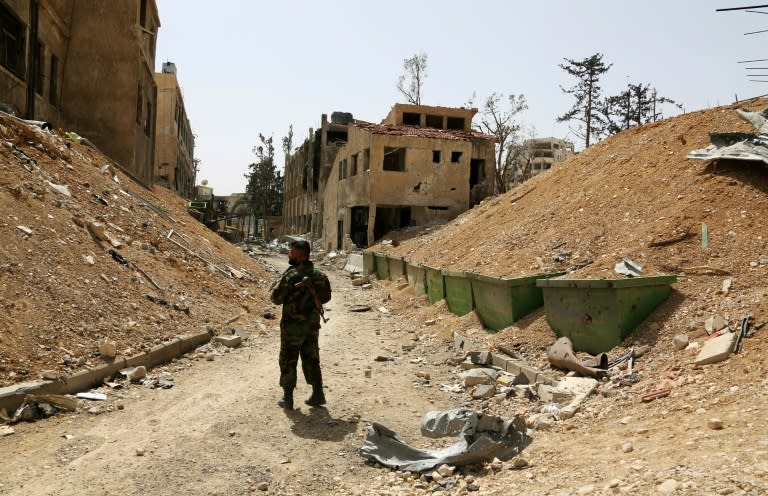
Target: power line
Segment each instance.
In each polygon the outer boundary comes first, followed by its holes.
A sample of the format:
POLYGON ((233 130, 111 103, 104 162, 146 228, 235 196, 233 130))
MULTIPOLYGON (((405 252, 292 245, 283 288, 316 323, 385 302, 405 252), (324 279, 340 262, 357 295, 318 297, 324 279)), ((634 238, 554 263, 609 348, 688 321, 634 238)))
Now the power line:
POLYGON ((716 12, 731 11, 742 10, 753 9, 764 8, 768 8, 768 4, 764 4, 762 5, 758 5, 739 7, 728 8, 716 9, 716 12))
POLYGON ((757 62, 768 61, 768 59, 754 59, 756 60, 751 60, 739 61, 736 63, 748 63, 757 62))
POLYGON ((744 35, 748 35, 761 33, 768 32, 768 30, 760 30, 762 31, 758 31, 752 32, 744 33, 744 35))

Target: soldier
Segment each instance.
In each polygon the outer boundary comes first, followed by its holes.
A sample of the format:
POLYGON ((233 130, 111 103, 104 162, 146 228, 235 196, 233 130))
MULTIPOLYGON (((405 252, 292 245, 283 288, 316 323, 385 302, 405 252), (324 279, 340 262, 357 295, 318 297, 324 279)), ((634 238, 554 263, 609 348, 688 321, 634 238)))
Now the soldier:
POLYGON ((302 363, 302 369, 306 382, 313 386, 313 392, 304 402, 311 406, 319 406, 326 403, 322 383, 318 342, 322 305, 331 299, 331 287, 327 276, 315 268, 309 259, 310 245, 308 241, 301 240, 290 243, 289 260, 290 266, 272 287, 271 302, 284 305, 280 324, 281 344, 279 356, 280 382, 284 394, 277 404, 287 410, 293 410, 293 393, 297 380, 297 364, 300 356, 302 363))

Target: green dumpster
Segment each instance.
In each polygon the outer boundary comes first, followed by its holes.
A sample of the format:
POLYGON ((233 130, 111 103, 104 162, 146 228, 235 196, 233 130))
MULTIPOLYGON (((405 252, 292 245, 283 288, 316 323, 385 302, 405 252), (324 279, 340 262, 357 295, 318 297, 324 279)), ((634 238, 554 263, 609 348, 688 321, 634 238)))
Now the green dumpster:
POLYGON ((444 270, 442 271, 445 287, 445 295, 450 311, 457 316, 462 316, 472 311, 474 307, 473 302, 472 289, 470 280, 465 272, 459 272, 444 270))
POLYGON ((374 253, 367 250, 363 251, 363 275, 366 276, 376 272, 375 264, 374 253))
POLYGON ((434 303, 444 298, 445 296, 445 289, 444 282, 441 270, 432 268, 424 265, 428 297, 430 302, 434 303))
POLYGON ((583 351, 594 354, 608 351, 617 345, 662 302, 668 297, 671 291, 671 284, 676 281, 676 276, 654 276, 615 280, 577 280, 557 279, 537 280, 537 286, 543 289, 544 304, 547 321, 557 336, 570 338, 576 351, 583 351))
POLYGON ((563 272, 556 273, 542 274, 513 278, 500 278, 476 274, 470 274, 474 304, 479 317, 486 327, 493 330, 500 330, 520 319, 543 304, 543 290, 536 285, 536 280, 560 276, 563 272))
POLYGON ((426 269, 420 264, 411 262, 407 262, 406 267, 407 277, 408 281, 413 288, 414 292, 417 296, 427 294, 426 273, 426 269))
POLYGON ((379 280, 385 280, 389 279, 389 265, 388 258, 385 254, 374 252, 375 270, 377 276, 379 280))
POLYGON ((405 267, 405 263, 402 256, 394 255, 388 255, 389 267, 389 279, 392 281, 398 281, 400 278, 407 279, 405 267))

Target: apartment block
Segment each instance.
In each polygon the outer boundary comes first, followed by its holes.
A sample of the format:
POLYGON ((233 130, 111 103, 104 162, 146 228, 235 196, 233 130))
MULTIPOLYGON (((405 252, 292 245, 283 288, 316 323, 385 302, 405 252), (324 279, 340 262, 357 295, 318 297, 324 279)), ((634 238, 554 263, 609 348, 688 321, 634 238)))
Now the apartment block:
POLYGON ((4 109, 24 118, 51 122, 54 126, 72 130, 87 138, 120 165, 122 169, 148 187, 152 184, 154 160, 154 134, 156 103, 156 89, 153 76, 157 33, 160 24, 155 0, 0 0, 0 104, 4 109))
POLYGON ((175 192, 184 198, 193 199, 195 193, 194 188, 196 176, 196 168, 194 158, 194 138, 185 107, 181 89, 178 83, 176 65, 170 62, 165 62, 162 67, 162 72, 154 75, 157 88, 157 110, 155 140, 155 157, 154 182, 175 192))

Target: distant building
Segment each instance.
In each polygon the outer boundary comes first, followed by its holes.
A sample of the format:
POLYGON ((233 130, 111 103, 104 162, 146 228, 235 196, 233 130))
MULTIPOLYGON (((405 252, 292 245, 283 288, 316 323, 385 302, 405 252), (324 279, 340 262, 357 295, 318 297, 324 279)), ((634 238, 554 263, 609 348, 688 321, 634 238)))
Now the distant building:
POLYGON ((1 0, 0 8, 0 102, 3 108, 25 118, 50 122, 55 126, 73 130, 90 140, 131 175, 147 187, 151 186, 153 177, 154 137, 156 90, 153 76, 157 33, 160 24, 155 0, 123 0, 106 2, 102 0, 1 0))
POLYGON ((157 113, 155 139, 155 157, 154 182, 159 185, 167 187, 181 196, 190 199, 194 197, 194 187, 196 176, 196 169, 194 159, 194 137, 186 111, 174 64, 170 62, 165 62, 162 67, 162 72, 154 75, 157 91, 157 113))
POLYGON ((537 138, 526 140, 523 145, 523 152, 521 161, 514 170, 510 182, 513 184, 519 184, 544 171, 549 169, 555 164, 566 160, 575 154, 574 143, 557 138, 551 137, 545 138, 537 138))

